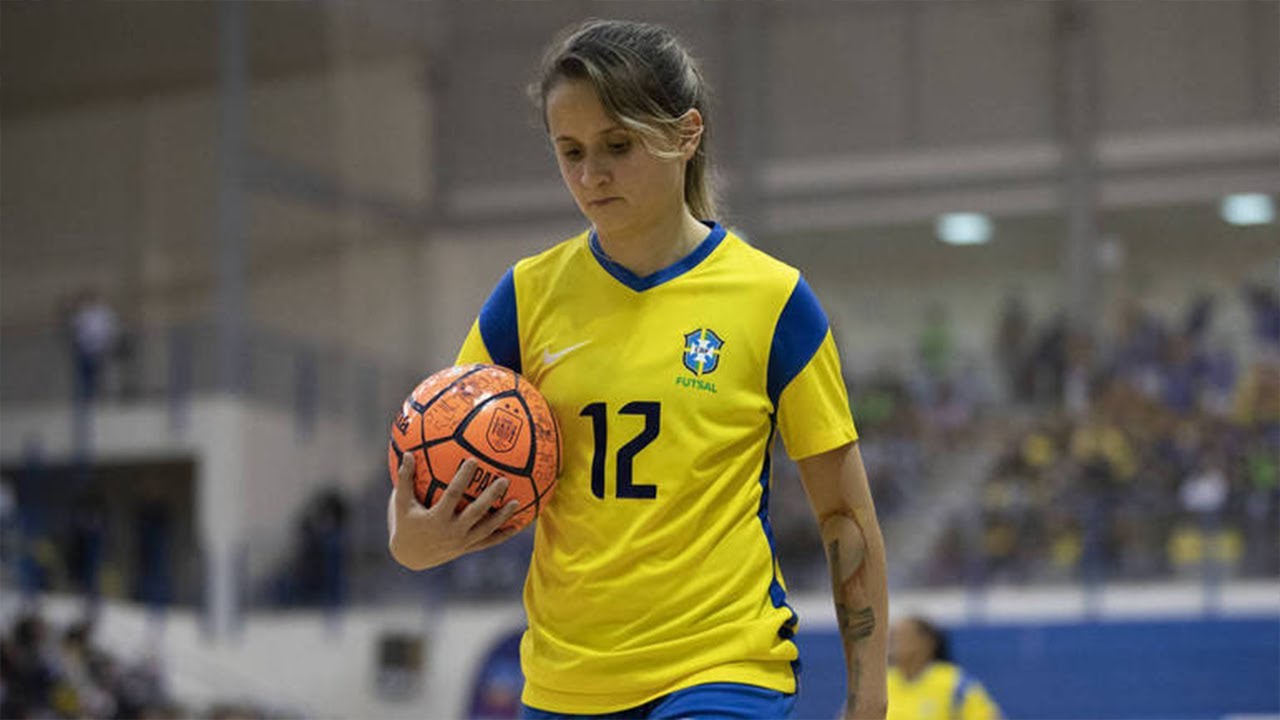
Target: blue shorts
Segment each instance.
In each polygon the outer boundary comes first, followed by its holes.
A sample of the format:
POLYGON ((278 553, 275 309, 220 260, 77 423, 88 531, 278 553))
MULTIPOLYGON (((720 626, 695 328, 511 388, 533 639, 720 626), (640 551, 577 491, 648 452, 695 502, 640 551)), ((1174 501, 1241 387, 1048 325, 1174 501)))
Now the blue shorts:
POLYGON ((639 719, 658 720, 681 718, 695 718, 707 720, 720 718, 751 719, 781 719, 790 717, 795 705, 796 695, 745 684, 733 683, 710 683, 682 689, 637 707, 612 713, 597 715, 577 715, 554 713, 523 705, 521 717, 527 720, 550 720, 580 718, 607 720, 639 719))

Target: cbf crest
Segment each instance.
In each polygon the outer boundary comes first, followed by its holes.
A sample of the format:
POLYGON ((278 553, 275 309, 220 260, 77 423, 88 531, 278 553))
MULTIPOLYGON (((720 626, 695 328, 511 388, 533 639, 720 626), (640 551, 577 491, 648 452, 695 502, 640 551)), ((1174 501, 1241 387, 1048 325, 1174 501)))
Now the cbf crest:
POLYGON ((718 367, 721 349, 725 343, 711 328, 703 328, 684 334, 684 345, 683 362, 686 368, 696 375, 708 375, 718 367))

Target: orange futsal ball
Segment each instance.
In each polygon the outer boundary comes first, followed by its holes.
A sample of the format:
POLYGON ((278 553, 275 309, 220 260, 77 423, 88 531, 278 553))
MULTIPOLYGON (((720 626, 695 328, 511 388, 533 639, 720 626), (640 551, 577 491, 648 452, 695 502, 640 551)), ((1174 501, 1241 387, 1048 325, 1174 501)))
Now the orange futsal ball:
POLYGON ((430 508, 452 480, 460 465, 470 456, 479 463, 463 492, 466 504, 471 502, 498 477, 506 477, 509 484, 504 496, 493 505, 494 512, 512 499, 520 501, 518 511, 502 526, 505 530, 522 528, 534 520, 551 497, 561 468, 561 443, 558 425, 547 401, 534 385, 508 368, 484 364, 449 367, 423 380, 407 397, 391 428, 388 461, 393 485, 396 481, 401 458, 407 451, 415 454, 415 493, 419 501, 430 508))

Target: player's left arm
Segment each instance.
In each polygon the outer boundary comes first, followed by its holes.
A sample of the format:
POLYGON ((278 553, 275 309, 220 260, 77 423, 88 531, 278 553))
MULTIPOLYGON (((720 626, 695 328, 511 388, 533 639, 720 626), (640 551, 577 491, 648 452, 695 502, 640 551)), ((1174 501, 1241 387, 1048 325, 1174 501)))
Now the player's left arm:
POLYGON ((885 548, 857 441, 798 461, 801 478, 811 505, 817 517, 831 575, 836 613, 847 664, 848 690, 844 718, 884 718, 887 711, 887 651, 888 605, 885 548))

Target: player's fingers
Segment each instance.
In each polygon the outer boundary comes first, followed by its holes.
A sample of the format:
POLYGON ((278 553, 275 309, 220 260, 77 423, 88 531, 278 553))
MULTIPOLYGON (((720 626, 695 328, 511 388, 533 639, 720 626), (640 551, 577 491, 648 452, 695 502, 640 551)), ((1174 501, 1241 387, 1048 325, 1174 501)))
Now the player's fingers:
POLYGON ((520 504, 518 500, 513 499, 508 501, 500 508, 490 513, 474 526, 471 532, 471 537, 475 538, 477 542, 482 543, 490 536, 497 532, 518 510, 520 504))
POLYGON ((469 548, 470 552, 482 551, 500 544, 509 539, 519 531, 515 529, 508 529, 499 531, 491 534, 484 539, 469 548))
POLYGON ((459 520, 464 523, 464 527, 470 529, 482 521, 488 515, 488 510, 501 501, 504 496, 509 485, 509 481, 505 478, 499 477, 492 481, 478 497, 465 508, 459 516, 459 520))
POLYGON ((472 551, 484 550, 502 543, 509 539, 520 531, 523 528, 509 528, 511 529, 496 530, 484 536, 477 542, 469 548, 472 551))
POLYGON ((400 466, 397 473, 397 479, 394 490, 394 499, 398 512, 403 514, 412 508, 417 503, 415 490, 415 460, 413 451, 402 454, 400 466))
POLYGON ((437 502, 438 507, 444 508, 443 512, 448 512, 450 517, 463 497, 463 491, 473 475, 478 464, 474 458, 467 458, 459 467, 448 486, 440 496, 437 502))

